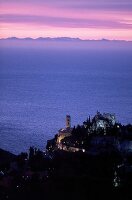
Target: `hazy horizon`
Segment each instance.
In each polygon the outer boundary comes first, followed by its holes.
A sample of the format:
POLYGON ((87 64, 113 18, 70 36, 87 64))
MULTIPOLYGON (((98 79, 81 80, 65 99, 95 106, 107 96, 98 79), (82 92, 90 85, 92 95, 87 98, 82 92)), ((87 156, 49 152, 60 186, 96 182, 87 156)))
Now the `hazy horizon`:
POLYGON ((0 38, 11 37, 13 36, 18 37, 30 37, 34 38, 39 37, 78 37, 82 39, 93 39, 100 40, 101 38, 105 38, 113 40, 132 40, 132 4, 131 0, 105 0, 107 1, 101 0, 69 0, 65 1, 55 0, 25 0, 21 1, 15 0, 9 1, 11 0, 3 1, 5 0, 0 0, 0 38))
POLYGON ((42 40, 40 39, 44 40, 42 39, 49 40, 58 40, 59 42, 59 38, 61 41, 61 39, 66 41, 69 42, 67 41, 71 42, 75 40, 77 40, 81 42, 82 41, 86 42, 91 41, 104 41, 108 42, 106 41, 121 42, 132 42, 132 40, 127 40, 111 39, 104 38, 96 39, 91 39, 85 38, 87 39, 82 39, 78 37, 60 37, 62 36, 58 37, 60 36, 56 37, 34 37, 36 38, 30 37, 18 37, 12 36, 10 37, 6 37, 0 38, 0 40, 25 40, 23 39, 28 40, 28 39, 31 40, 29 39, 36 40, 42 40))

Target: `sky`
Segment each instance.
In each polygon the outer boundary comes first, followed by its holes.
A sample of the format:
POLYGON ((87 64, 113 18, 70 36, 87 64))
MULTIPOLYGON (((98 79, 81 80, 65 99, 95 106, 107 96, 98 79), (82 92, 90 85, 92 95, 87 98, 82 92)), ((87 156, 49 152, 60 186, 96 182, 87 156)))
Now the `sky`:
POLYGON ((100 39, 104 38, 113 40, 132 40, 132 0, 0 0, 0 38, 15 37, 21 37, 19 38, 28 37, 36 38, 39 37, 71 37, 85 39, 100 39))

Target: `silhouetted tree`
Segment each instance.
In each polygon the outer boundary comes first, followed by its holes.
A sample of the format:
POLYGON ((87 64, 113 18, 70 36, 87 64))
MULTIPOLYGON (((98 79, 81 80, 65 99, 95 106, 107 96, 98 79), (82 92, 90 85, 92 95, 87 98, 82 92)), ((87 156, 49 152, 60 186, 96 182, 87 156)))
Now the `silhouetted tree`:
POLYGON ((23 168, 25 164, 26 159, 27 161, 28 154, 24 152, 21 153, 21 154, 17 156, 17 161, 20 168, 23 168))
POLYGON ((29 152, 29 160, 30 160, 34 157, 35 151, 34 152, 34 147, 30 147, 29 152))

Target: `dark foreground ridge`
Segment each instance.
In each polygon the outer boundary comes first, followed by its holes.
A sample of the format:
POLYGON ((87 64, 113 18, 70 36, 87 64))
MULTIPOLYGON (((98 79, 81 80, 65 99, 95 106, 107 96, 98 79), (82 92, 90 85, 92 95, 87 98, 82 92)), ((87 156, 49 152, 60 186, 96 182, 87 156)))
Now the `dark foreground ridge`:
POLYGON ((9 199, 14 200, 47 199, 85 199, 89 200, 100 199, 119 199, 123 200, 132 199, 132 194, 131 190, 132 186, 132 125, 122 125, 116 122, 115 115, 106 113, 102 114, 98 112, 93 119, 89 118, 80 125, 76 127, 71 127, 71 119, 69 115, 66 118, 66 128, 60 130, 55 136, 55 138, 47 142, 47 151, 42 151, 31 146, 28 153, 22 152, 20 155, 16 156, 4 151, 0 151, 0 161, 3 159, 2 154, 4 155, 6 162, 0 162, 0 199, 1 200, 9 199))

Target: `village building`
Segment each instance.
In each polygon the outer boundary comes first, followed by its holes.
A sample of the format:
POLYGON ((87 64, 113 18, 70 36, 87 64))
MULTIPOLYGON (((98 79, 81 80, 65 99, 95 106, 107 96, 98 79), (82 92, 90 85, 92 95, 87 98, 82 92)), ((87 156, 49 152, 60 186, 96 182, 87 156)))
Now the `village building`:
POLYGON ((92 130, 95 131, 99 131, 103 130, 104 132, 105 135, 106 133, 106 129, 111 127, 115 125, 116 121, 115 114, 105 113, 101 114, 101 113, 97 111, 97 113, 93 119, 92 122, 92 130))
POLYGON ((72 133, 73 128, 71 128, 71 119, 70 115, 66 115, 66 128, 63 128, 58 131, 57 138, 57 143, 59 144, 63 138, 64 139, 66 137, 67 137, 71 136, 71 131, 72 133))

